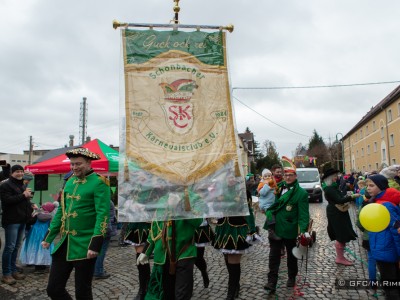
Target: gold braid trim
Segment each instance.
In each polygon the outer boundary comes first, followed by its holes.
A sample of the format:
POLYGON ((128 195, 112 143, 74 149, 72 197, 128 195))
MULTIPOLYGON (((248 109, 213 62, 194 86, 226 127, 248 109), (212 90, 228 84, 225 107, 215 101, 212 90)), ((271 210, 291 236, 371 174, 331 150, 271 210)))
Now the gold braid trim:
POLYGON ((62 222, 60 229, 60 230, 61 236, 64 231, 65 227, 65 221, 66 217, 65 208, 64 189, 63 188, 61 195, 61 205, 62 211, 61 224, 62 222))
POLYGON ((109 217, 105 216, 104 219, 104 221, 100 224, 101 228, 100 232, 101 232, 103 236, 105 236, 107 231, 108 224, 107 219, 109 217))

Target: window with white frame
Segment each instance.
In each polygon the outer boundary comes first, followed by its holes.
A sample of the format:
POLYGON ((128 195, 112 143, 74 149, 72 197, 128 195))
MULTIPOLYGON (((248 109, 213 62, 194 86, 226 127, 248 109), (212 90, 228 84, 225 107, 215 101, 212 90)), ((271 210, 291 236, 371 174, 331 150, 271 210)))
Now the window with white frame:
POLYGON ((369 156, 370 152, 370 145, 367 145, 367 153, 369 156))
POLYGON ((368 124, 366 127, 366 134, 367 136, 369 132, 368 129, 368 124))
POLYGON ((375 168, 375 170, 378 170, 378 163, 376 163, 375 168))
POLYGON ((362 148, 361 151, 361 157, 365 156, 364 155, 364 148, 362 148))
POLYGON ((393 158, 392 161, 392 165, 395 165, 396 163, 396 159, 393 158))
POLYGON ((377 150, 377 142, 374 142, 374 151, 376 154, 377 150))
POLYGON ((386 161, 386 150, 384 147, 382 150, 382 161, 386 161))
POLYGON ((363 130, 361 128, 360 133, 360 139, 364 138, 363 137, 363 130))
POLYGON ((389 144, 390 146, 394 146, 394 134, 390 134, 389 139, 389 144))
POLYGON ((387 112, 388 123, 389 122, 393 121, 392 120, 392 112, 390 108, 387 112))
POLYGON ((374 132, 376 129, 376 123, 374 120, 372 123, 373 129, 374 132))
POLYGON ((384 138, 384 127, 382 126, 380 130, 381 136, 381 138, 384 138))

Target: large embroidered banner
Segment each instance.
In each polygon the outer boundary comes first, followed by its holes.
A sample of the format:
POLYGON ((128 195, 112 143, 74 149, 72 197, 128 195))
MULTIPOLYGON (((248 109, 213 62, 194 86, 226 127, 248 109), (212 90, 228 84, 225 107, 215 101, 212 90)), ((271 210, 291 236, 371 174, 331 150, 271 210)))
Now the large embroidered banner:
POLYGON ((244 177, 240 172, 232 106, 230 98, 226 57, 225 36, 224 32, 185 32, 179 31, 129 30, 122 30, 125 85, 125 122, 122 129, 119 186, 119 220, 123 222, 132 222, 169 219, 179 219, 205 217, 217 217, 248 214, 244 181, 244 177))

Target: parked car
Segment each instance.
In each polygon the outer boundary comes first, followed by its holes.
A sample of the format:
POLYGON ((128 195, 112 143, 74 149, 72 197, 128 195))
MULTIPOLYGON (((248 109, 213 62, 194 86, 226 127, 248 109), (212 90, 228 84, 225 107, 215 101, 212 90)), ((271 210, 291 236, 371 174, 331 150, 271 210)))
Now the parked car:
POLYGON ((314 202, 318 202, 322 203, 323 199, 322 190, 321 185, 320 174, 317 168, 297 168, 296 172, 297 174, 297 179, 298 181, 300 186, 308 192, 308 195, 309 201, 314 202))

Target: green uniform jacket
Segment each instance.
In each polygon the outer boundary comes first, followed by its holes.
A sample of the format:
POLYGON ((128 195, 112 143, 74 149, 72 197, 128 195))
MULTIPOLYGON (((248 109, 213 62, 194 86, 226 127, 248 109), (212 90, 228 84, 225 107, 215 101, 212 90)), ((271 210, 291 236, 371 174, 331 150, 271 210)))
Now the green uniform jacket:
MULTIPOLYGON (((149 246, 144 253, 149 257, 154 250, 154 264, 165 264, 167 253, 171 250, 172 232, 172 221, 153 221, 151 227, 148 239, 149 246), (166 234, 168 242, 168 250, 164 248, 162 234, 164 226, 167 226, 166 230, 166 234)), ((175 220, 176 236, 176 261, 187 258, 193 258, 197 257, 197 249, 194 243, 195 230, 200 226, 203 220, 202 218, 194 219, 175 220)))
POLYGON ((100 252, 107 229, 109 220, 110 206, 110 188, 105 178, 91 171, 87 174, 83 180, 73 176, 66 183, 60 205, 55 216, 52 221, 49 229, 44 241, 50 243, 54 240, 58 233, 61 235, 60 241, 55 247, 52 254, 56 252, 63 242, 67 239, 68 244, 67 257, 67 261, 86 259, 88 250, 100 252))
MULTIPOLYGON (((279 192, 276 197, 275 202, 266 212, 281 207, 275 214, 276 225, 275 223, 275 231, 278 236, 285 239, 295 239, 299 234, 307 231, 310 217, 309 214, 309 207, 308 194, 304 189, 300 187, 297 180, 289 186, 289 190, 284 194, 279 197, 281 189, 287 183, 283 182, 278 184, 279 188, 279 192), (288 200, 285 206, 282 204, 288 200)), ((265 224, 263 228, 268 229, 267 224, 265 224)))

